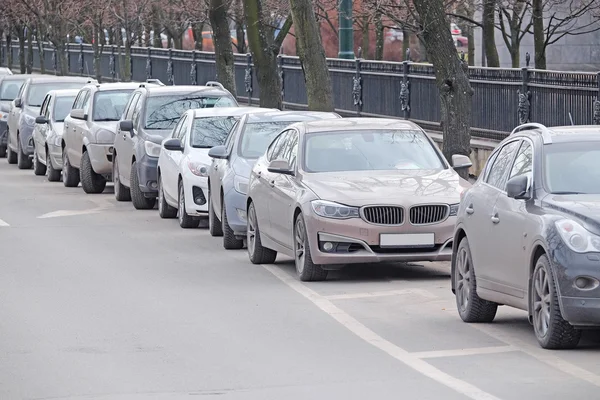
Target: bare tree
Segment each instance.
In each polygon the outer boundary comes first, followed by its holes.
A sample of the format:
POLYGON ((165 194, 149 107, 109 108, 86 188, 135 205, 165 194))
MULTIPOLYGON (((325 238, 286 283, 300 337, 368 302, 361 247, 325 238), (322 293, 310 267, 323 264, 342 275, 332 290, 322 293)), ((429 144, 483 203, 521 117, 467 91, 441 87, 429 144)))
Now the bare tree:
POLYGON ((215 49, 217 76, 218 81, 233 94, 237 95, 235 77, 235 67, 228 21, 228 13, 230 4, 230 0, 210 0, 209 13, 210 24, 213 30, 213 38, 215 49))

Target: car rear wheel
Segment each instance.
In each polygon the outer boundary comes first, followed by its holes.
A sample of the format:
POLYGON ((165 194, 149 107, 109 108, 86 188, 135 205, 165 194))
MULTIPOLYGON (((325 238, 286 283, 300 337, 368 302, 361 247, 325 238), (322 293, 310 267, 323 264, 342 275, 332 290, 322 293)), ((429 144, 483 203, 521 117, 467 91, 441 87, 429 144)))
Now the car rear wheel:
POLYGON ((7 151, 7 146, 0 146, 0 158, 2 158, 6 157, 7 151))
POLYGON ((120 178, 117 159, 115 154, 113 154, 113 163, 112 165, 113 169, 112 174, 114 187, 115 197, 117 201, 131 201, 131 196, 130 189, 125 186, 120 182, 120 178))
POLYGON ((214 237, 218 237, 223 236, 222 226, 215 213, 214 210, 211 199, 211 194, 209 190, 208 199, 208 203, 209 225, 209 229, 210 235, 214 237))
POLYGON ((563 319, 559 305, 557 292, 550 265, 546 255, 542 255, 537 261, 532 278, 530 291, 534 331, 539 344, 546 349, 571 349, 576 347, 580 340, 582 331, 575 328, 563 319))
POLYGON ((156 203, 156 198, 147 198, 141 190, 139 185, 139 181, 137 167, 137 162, 133 162, 131 169, 130 184, 131 182, 130 190, 132 202, 135 208, 139 210, 143 210, 155 208, 154 207, 156 203))
POLYGON ((15 153, 7 146, 7 160, 8 164, 16 164, 18 160, 17 159, 17 154, 15 153))
POLYGON ((223 237, 223 247, 226 249, 230 249, 234 250, 243 248, 243 239, 237 239, 233 230, 229 225, 225 206, 225 202, 223 198, 222 205, 222 211, 221 218, 223 237))
POLYGON ((477 293, 476 278, 468 240, 465 236, 461 241, 458 247, 454 274, 455 284, 455 294, 458 311, 461 318, 464 322, 492 322, 497 312, 498 304, 481 299, 477 293))
POLYGON ((253 203, 250 203, 248 210, 247 241, 247 248, 250 261, 254 264, 271 264, 275 262, 277 256, 277 252, 262 246, 257 218, 255 208, 253 203))
POLYGON ((328 271, 323 269, 321 266, 314 264, 312 260, 309 240, 303 216, 300 212, 297 217, 294 227, 294 254, 296 270, 298 276, 301 281, 321 281, 327 279, 328 271))
POLYGON ((178 216, 180 227, 185 229, 194 228, 198 228, 200 221, 198 217, 193 217, 188 214, 185 209, 185 203, 184 186, 182 181, 180 181, 178 187, 179 194, 178 199, 178 216))
POLYGON ((25 155, 22 149, 20 139, 21 138, 17 137, 17 164, 18 168, 23 170, 26 169, 31 169, 32 167, 32 159, 28 157, 30 156, 25 155))
POLYGON ((103 192, 106 186, 106 179, 102 176, 96 173, 93 169, 89 155, 90 154, 86 151, 82 153, 81 166, 81 171, 80 169, 82 187, 85 193, 90 194, 98 194, 103 192))
POLYGON ((46 151, 46 161, 47 175, 48 181, 52 182, 56 182, 60 181, 61 175, 61 171, 56 169, 53 167, 49 151, 48 152, 48 148, 46 151))
POLYGON ((44 176, 46 173, 46 166, 40 162, 39 157, 37 151, 38 150, 34 148, 33 162, 33 166, 34 174, 37 176, 44 176))
POLYGON ((159 216, 164 219, 171 218, 175 218, 178 212, 177 208, 170 206, 166 201, 164 194, 164 190, 162 182, 162 178, 159 174, 158 181, 158 206, 159 216))
POLYGON ((69 161, 66 147, 63 150, 63 185, 66 187, 77 187, 80 181, 80 177, 79 170, 76 168, 72 167, 69 161))

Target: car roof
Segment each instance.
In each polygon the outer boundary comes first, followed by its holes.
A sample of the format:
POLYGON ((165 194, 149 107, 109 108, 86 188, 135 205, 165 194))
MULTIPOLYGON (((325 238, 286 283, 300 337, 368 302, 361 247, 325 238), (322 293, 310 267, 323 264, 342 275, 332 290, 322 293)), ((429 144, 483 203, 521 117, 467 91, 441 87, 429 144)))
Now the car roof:
POLYGON ((416 124, 410 121, 397 119, 377 118, 356 118, 345 118, 336 120, 314 121, 303 123, 306 133, 357 130, 417 130, 422 131, 422 129, 416 124))
POLYGON ((245 114, 250 113, 254 113, 273 112, 278 110, 270 108, 250 107, 214 107, 212 108, 205 108, 190 110, 194 115, 195 118, 203 117, 218 116, 236 116, 245 114))
POLYGON ((113 82, 109 83, 95 83, 85 86, 92 86, 96 87, 98 91, 124 90, 129 89, 134 90, 139 88, 140 84, 133 82, 113 82))
POLYGON ((48 91, 48 95, 53 95, 57 97, 62 97, 75 96, 79 93, 80 89, 59 89, 55 90, 48 91))
POLYGON ((54 76, 50 77, 46 75, 33 76, 33 75, 29 77, 30 82, 41 83, 64 82, 82 82, 95 81, 94 78, 84 77, 62 76, 54 76))
POLYGON ((541 138, 543 144, 547 144, 565 142, 592 141, 600 141, 600 125, 573 125, 565 126, 545 127, 544 125, 533 123, 528 123, 518 127, 509 135, 507 139, 515 137, 520 137, 541 138))
POLYGON ((338 114, 330 112, 298 111, 275 111, 273 112, 269 112, 254 114, 249 114, 245 123, 277 122, 290 122, 290 123, 306 121, 314 121, 328 119, 342 119, 338 114))
POLYGON ((5 75, 0 78, 0 79, 5 80, 25 80, 31 78, 31 75, 29 74, 14 74, 12 75, 5 75))
POLYGON ((150 96, 167 95, 177 93, 196 93, 206 95, 219 95, 223 96, 227 95, 231 96, 231 93, 225 90, 215 87, 204 86, 186 85, 160 86, 156 85, 142 86, 149 92, 150 96))

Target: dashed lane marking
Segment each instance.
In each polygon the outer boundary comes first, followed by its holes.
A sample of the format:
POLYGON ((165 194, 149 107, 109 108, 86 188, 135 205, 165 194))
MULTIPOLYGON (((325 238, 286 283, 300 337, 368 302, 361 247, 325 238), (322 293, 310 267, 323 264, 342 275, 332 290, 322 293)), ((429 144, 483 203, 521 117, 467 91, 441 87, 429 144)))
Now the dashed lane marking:
POLYGON ((517 348, 509 345, 510 346, 498 346, 474 348, 447 350, 433 351, 417 352, 409 353, 414 357, 421 359, 450 357, 478 355, 504 353, 521 351, 517 348))
POLYGON ((454 377, 436 368, 422 359, 416 357, 407 351, 386 340, 345 312, 336 306, 328 299, 320 295, 275 266, 267 265, 261 265, 268 271, 288 286, 309 300, 316 306, 326 313, 354 334, 366 342, 383 351, 419 373, 468 397, 475 400, 499 400, 499 398, 467 382, 454 377))
POLYGON ((102 211, 102 209, 92 209, 88 210, 60 210, 48 213, 42 215, 37 217, 39 219, 53 218, 62 217, 72 216, 85 215, 94 214, 98 213, 102 211))
POLYGON ((0 219, 0 227, 10 227, 10 225, 6 222, 4 220, 0 219))
POLYGON ((402 295, 417 295, 431 299, 437 299, 438 297, 430 292, 426 290, 422 289, 401 289, 397 290, 381 291, 372 292, 354 293, 350 293, 334 295, 322 296, 328 300, 336 300, 357 299, 375 297, 393 296, 402 295))

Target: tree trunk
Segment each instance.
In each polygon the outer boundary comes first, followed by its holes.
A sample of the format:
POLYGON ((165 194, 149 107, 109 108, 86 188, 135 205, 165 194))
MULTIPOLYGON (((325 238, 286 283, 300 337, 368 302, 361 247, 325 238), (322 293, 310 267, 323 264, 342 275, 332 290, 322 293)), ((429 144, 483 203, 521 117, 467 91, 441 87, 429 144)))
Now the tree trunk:
POLYGON ((332 89, 332 84, 330 75, 320 33, 320 28, 316 18, 311 0, 291 0, 291 10, 296 36, 296 45, 304 76, 307 94, 309 110, 334 112, 334 105, 332 89))
POLYGON ((484 0, 482 21, 483 23, 483 38, 485 49, 485 53, 487 61, 487 66, 492 67, 499 67, 500 65, 498 53, 495 40, 495 24, 496 0, 484 0))
MULTIPOLYGON (((242 0, 243 1, 237 1, 235 5, 235 24, 236 32, 237 52, 243 54, 247 52, 246 45, 246 39, 244 31, 244 21, 245 23, 243 7, 242 5, 246 2, 242 0)), ((250 1, 255 2, 254 0, 250 1)))
POLYGON ((8 28, 10 29, 7 29, 6 44, 7 62, 7 66, 11 69, 13 65, 12 48, 12 29, 8 28))
POLYGON ((132 34, 131 29, 127 26, 125 26, 125 35, 126 37, 124 47, 124 61, 125 62, 121 63, 122 79, 125 82, 130 82, 132 78, 131 73, 131 65, 132 61, 131 56, 131 49, 132 45, 131 34, 132 34))
POLYGON ((156 3, 153 3, 152 8, 152 21, 153 37, 153 41, 152 46, 158 48, 162 48, 163 46, 161 36, 160 13, 160 11, 156 3))
POLYGON ((204 26, 204 22, 197 22, 192 25, 192 29, 194 37, 195 45, 195 49, 199 51, 203 51, 203 40, 202 33, 204 26))
MULTIPOLYGON (((453 154, 470 155, 470 131, 472 99, 473 90, 470 85, 465 65, 459 58, 449 28, 449 23, 446 18, 443 0, 414 0, 414 4, 421 20, 423 38, 431 61, 434 67, 441 104, 441 125, 443 133, 443 154, 449 162, 453 154)), ((468 176, 468 171, 463 171, 460 175, 464 178, 468 176)))
POLYGON ((37 44, 40 63, 40 72, 42 75, 46 73, 45 60, 45 52, 42 32, 41 30, 38 30, 37 44))
POLYGON ((213 38, 216 60, 217 80, 228 90, 234 95, 237 95, 235 77, 235 70, 234 59, 230 35, 228 20, 228 0, 210 0, 209 15, 210 23, 213 30, 213 38))
POLYGON ((369 48, 370 42, 369 31, 370 25, 368 16, 363 16, 362 27, 362 58, 365 59, 369 59, 369 48))
POLYGON ((26 28, 27 32, 26 36, 27 38, 27 45, 28 43, 27 54, 26 71, 28 74, 32 74, 33 64, 34 47, 33 40, 33 31, 31 26, 27 26, 26 28))
POLYGON ((103 46, 100 41, 101 30, 94 26, 93 31, 94 40, 92 44, 94 56, 94 67, 95 77, 100 83, 102 79, 101 62, 101 57, 103 46))
POLYGON ((273 50, 273 42, 272 35, 267 35, 268 30, 262 22, 262 0, 244 0, 244 9, 246 17, 249 46, 253 56, 253 60, 256 77, 260 88, 260 107, 273 108, 282 109, 281 82, 278 74, 276 54, 273 50))
POLYGON ((406 58, 407 51, 410 47, 410 33, 407 29, 403 28, 402 30, 403 36, 403 42, 402 53, 399 61, 405 60, 406 58))
POLYGON ((384 44, 384 28, 381 14, 378 10, 375 15, 375 28, 376 26, 375 32, 376 36, 375 51, 375 59, 379 61, 383 60, 384 44))
POLYGON ((535 69, 546 69, 546 51, 543 16, 543 0, 533 0, 532 12, 533 20, 534 40, 535 60, 535 69))
POLYGON ((19 61, 20 73, 25 75, 26 71, 25 47, 25 39, 26 41, 25 35, 24 28, 22 25, 18 25, 16 28, 18 40, 19 42, 19 61))

